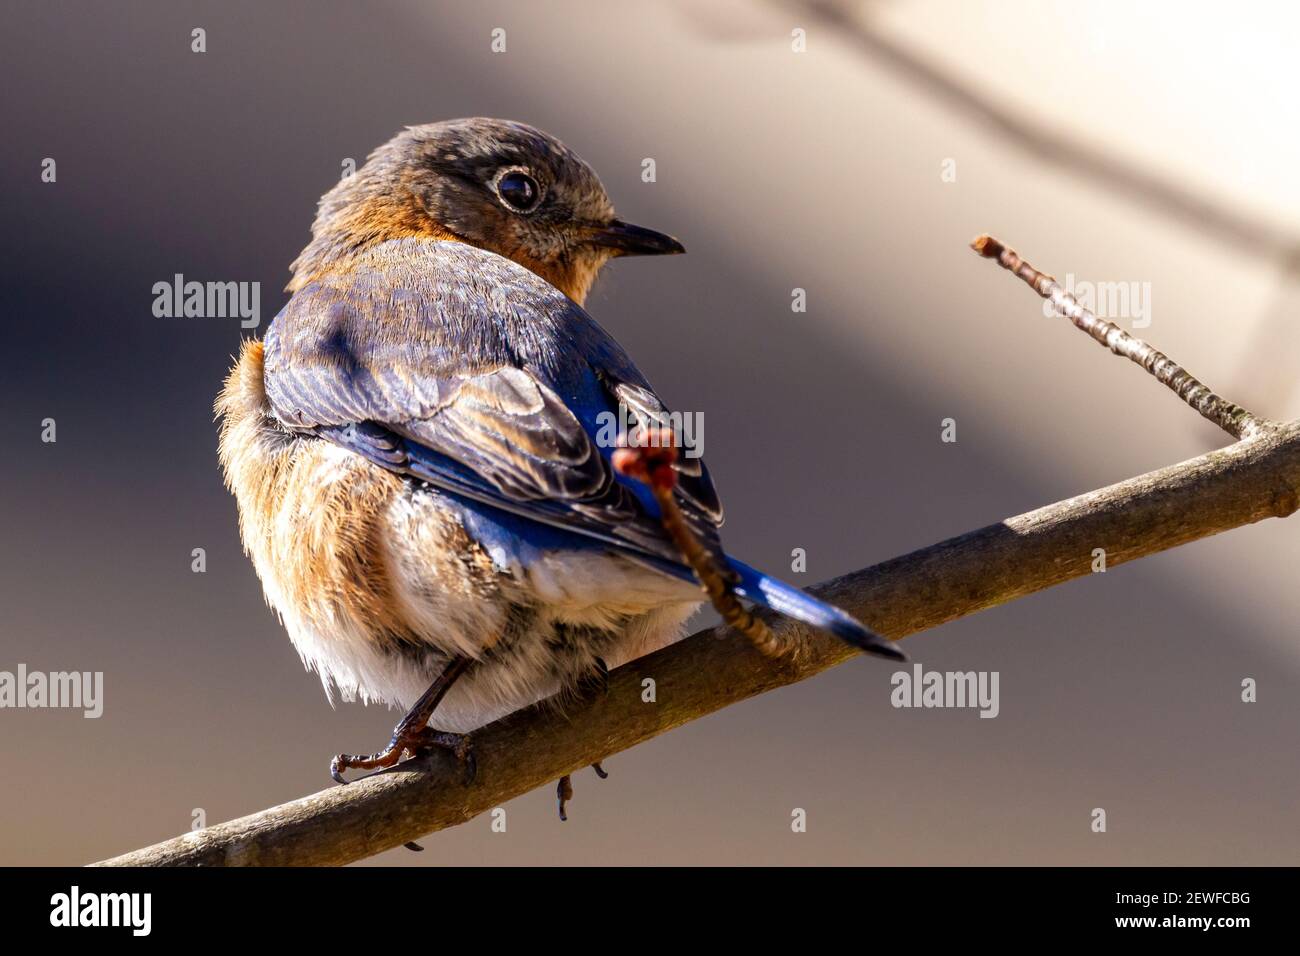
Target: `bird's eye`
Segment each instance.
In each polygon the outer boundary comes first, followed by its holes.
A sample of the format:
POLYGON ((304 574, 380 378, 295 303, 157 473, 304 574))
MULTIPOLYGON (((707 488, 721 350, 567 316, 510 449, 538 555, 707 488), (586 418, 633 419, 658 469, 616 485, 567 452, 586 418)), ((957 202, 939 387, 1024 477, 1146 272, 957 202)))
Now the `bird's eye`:
POLYGON ((541 191, 536 181, 525 172, 511 171, 501 176, 497 182, 497 192, 506 205, 517 211, 524 212, 531 211, 537 204, 540 198, 541 191))

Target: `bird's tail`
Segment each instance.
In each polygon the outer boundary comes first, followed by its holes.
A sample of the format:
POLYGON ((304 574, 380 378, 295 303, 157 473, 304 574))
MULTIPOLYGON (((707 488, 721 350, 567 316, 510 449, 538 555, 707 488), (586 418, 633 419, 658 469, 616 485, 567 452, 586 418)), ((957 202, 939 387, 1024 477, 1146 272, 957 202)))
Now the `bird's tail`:
POLYGON ((738 578, 735 588, 737 594, 748 601, 767 607, 781 614, 831 633, 852 646, 870 654, 900 661, 907 660, 906 656, 896 645, 867 628, 846 612, 822 601, 805 592, 761 572, 728 555, 727 560, 738 578))

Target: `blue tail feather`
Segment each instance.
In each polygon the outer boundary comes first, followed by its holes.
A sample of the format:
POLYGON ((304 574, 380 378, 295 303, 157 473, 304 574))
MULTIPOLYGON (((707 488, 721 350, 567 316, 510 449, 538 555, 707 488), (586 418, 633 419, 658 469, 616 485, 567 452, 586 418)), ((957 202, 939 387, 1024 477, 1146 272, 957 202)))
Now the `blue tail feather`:
POLYGON ((906 655, 888 640, 865 627, 849 614, 798 589, 728 556, 727 560, 740 579, 735 591, 742 597, 786 616, 826 631, 867 653, 896 660, 907 660, 906 655))

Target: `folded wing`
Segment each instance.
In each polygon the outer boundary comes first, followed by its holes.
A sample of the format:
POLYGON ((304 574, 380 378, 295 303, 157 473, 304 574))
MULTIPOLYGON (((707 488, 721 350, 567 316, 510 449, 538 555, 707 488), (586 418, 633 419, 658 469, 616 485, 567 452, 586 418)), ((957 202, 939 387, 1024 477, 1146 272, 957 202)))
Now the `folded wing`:
MULTIPOLYGON (((389 469, 484 504, 604 542, 628 552, 680 565, 679 555, 659 524, 657 507, 645 488, 612 470, 609 422, 618 420, 620 403, 642 422, 667 411, 619 345, 577 305, 536 275, 501 257, 460 243, 401 240, 383 244, 355 261, 350 270, 321 276, 301 288, 276 318, 266 336, 265 385, 274 413, 286 427, 340 444, 389 469)), ((677 501, 700 539, 720 557, 721 508, 709 474, 699 459, 681 458, 677 501)))

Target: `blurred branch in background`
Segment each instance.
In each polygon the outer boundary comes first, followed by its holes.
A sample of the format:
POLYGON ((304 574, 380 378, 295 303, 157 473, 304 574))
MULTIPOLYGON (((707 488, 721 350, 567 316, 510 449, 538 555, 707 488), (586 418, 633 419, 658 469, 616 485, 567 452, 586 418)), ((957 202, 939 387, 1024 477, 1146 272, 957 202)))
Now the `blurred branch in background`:
POLYGON ((809 13, 872 62, 885 67, 924 93, 989 129, 1005 142, 1035 158, 1134 201, 1187 226, 1235 254, 1273 265, 1278 269, 1278 300, 1255 325, 1242 367, 1234 374, 1234 386, 1281 405, 1289 401, 1299 379, 1292 368, 1266 368, 1262 381, 1256 367, 1259 357, 1276 354, 1277 342, 1287 340, 1295 319, 1295 292, 1300 271, 1300 234, 1241 211, 1233 201, 1212 194, 1201 186, 1193 187, 1171 181, 1164 171, 1146 167, 1012 108, 979 84, 980 75, 958 76, 922 53, 899 43, 873 23, 871 5, 853 0, 777 0, 780 7, 809 13))
MULTIPOLYGON (((358 781, 104 861, 115 866, 339 865, 353 862, 459 823, 683 724, 760 693, 810 677, 857 655, 840 641, 784 619, 764 617, 788 652, 776 659, 763 655, 739 634, 726 628, 709 629, 611 672, 606 693, 559 709, 542 704, 518 712, 473 733, 479 774, 469 783, 453 758, 440 753, 411 760, 358 781), (642 698, 645 679, 655 681, 655 703, 642 698)), ((1053 281, 997 240, 982 236, 975 249, 1017 274, 1095 338, 1143 366, 1204 415, 1242 439, 1227 448, 1033 511, 810 588, 816 595, 849 611, 880 633, 895 640, 1094 572, 1099 550, 1110 567, 1270 517, 1289 517, 1300 505, 1300 422, 1280 424, 1256 417, 1211 392, 1165 356, 1118 329, 1090 323, 1053 281)))

